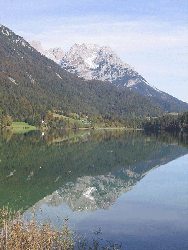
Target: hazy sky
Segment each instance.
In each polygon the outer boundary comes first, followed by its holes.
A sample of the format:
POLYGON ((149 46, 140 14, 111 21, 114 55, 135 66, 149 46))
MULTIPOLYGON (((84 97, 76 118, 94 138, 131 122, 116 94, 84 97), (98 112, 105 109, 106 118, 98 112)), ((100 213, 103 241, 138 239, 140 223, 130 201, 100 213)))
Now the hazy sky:
POLYGON ((188 12, 188 0, 52 0, 0 0, 0 23, 6 26, 15 32, 28 40, 40 40, 45 48, 56 47, 60 47, 66 52, 75 43, 95 43, 102 46, 109 45, 120 57, 124 62, 128 63, 133 67, 152 85, 182 100, 188 102, 188 55, 187 51, 188 39, 188 30, 187 26, 188 12))

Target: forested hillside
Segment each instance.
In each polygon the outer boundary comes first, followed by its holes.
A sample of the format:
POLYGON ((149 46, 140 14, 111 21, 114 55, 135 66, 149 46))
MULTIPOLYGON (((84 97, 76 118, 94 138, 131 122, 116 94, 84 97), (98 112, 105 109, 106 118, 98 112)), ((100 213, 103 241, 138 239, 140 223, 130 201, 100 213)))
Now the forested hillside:
POLYGON ((156 116, 164 112, 149 100, 135 93, 125 89, 118 88, 112 84, 98 81, 86 81, 64 70, 54 62, 42 55, 33 48, 22 38, 11 31, 7 28, 1 25, 0 28, 0 108, 4 116, 10 115, 15 120, 22 121, 29 118, 37 121, 44 118, 48 110, 60 110, 63 114, 68 115, 71 111, 80 114, 84 114, 92 117, 101 116, 105 119, 118 119, 123 120, 127 117, 132 116, 156 116))

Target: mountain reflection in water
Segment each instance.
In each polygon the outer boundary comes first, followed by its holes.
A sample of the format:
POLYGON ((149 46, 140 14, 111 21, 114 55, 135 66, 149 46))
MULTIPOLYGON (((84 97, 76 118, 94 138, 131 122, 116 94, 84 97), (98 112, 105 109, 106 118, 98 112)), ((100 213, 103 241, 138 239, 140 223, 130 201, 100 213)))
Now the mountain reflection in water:
POLYGON ((15 209, 21 209, 25 210, 32 207, 36 210, 44 203, 50 206, 57 206, 64 202, 74 211, 93 211, 99 209, 108 209, 110 205, 114 203, 121 194, 131 190, 148 172, 157 167, 188 153, 188 149, 182 146, 181 139, 177 137, 172 137, 163 134, 159 137, 145 135, 142 131, 138 132, 98 131, 79 131, 81 132, 64 133, 60 134, 54 133, 46 133, 42 137, 40 132, 33 132, 22 135, 3 136, 1 142, 1 152, 0 156, 1 162, 1 182, 0 186, 1 190, 1 206, 8 204, 15 209))
MULTIPOLYGON (((118 197, 127 192, 131 190, 147 173, 160 166, 158 161, 147 160, 140 163, 134 164, 132 167, 124 168, 108 173, 107 175, 89 176, 78 177, 75 182, 69 182, 64 185, 50 195, 41 200, 26 212, 37 212, 40 207, 44 204, 53 207, 57 207, 63 203, 66 203, 72 211, 94 211, 98 209, 109 209, 110 205, 114 204, 118 197), (147 171, 140 172, 143 165, 146 169, 147 167, 147 171)), ((163 156, 161 160, 161 164, 165 164, 169 161, 163 156)), ((173 150, 178 147, 174 147, 169 149, 173 151, 173 150)), ((181 156, 182 150, 180 154, 181 156)))

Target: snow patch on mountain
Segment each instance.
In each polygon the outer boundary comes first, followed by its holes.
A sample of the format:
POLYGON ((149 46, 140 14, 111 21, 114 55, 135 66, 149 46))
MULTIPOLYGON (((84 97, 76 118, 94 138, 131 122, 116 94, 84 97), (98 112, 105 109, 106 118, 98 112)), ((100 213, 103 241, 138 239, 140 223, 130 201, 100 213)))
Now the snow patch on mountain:
POLYGON ((18 83, 16 83, 16 82, 13 78, 9 77, 8 78, 9 80, 16 85, 18 85, 18 83))
POLYGON ((62 78, 57 72, 56 74, 61 80, 62 78))
POLYGON ((11 33, 1 25, 0 27, 3 27, 2 29, 2 33, 7 36, 11 35, 9 34, 11 33))
POLYGON ((131 87, 137 84, 138 80, 135 80, 137 81, 130 79, 132 80, 129 80, 127 84, 124 84, 124 86, 131 87))
POLYGON ((94 56, 91 56, 85 59, 86 64, 87 64, 90 69, 94 69, 98 67, 98 65, 94 63, 95 58, 96 60, 96 55, 92 55, 94 56))

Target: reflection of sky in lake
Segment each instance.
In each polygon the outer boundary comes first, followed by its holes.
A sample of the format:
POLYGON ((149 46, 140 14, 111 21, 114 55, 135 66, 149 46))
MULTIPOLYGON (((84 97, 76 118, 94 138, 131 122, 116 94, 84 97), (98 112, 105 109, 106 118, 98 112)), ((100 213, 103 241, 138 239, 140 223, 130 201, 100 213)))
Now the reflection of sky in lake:
MULTIPOLYGON (((188 242, 187 238, 188 228, 188 155, 184 156, 154 170, 147 174, 133 189, 119 197, 115 203, 107 210, 100 209, 93 212, 72 212, 66 204, 64 203, 57 207, 52 207, 45 205, 40 206, 43 212, 43 218, 48 218, 56 223, 61 223, 66 216, 70 217, 69 225, 75 227, 80 232, 90 234, 92 230, 97 230, 101 226, 104 238, 114 241, 123 242, 124 249, 188 249, 188 242)), ((38 212, 37 216, 41 217, 38 212)))

